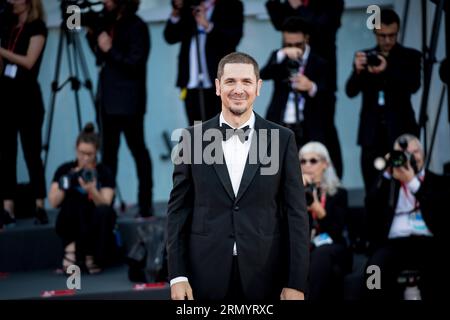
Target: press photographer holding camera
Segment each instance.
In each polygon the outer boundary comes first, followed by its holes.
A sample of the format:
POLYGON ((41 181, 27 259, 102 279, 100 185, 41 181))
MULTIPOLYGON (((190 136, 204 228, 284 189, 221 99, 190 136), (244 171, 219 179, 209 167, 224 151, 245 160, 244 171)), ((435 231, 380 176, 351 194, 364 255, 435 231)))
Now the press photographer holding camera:
POLYGON ((144 119, 146 111, 147 93, 147 63, 150 51, 150 36, 147 24, 136 14, 141 0, 104 0, 104 11, 103 18, 98 19, 98 24, 88 28, 87 38, 101 68, 98 81, 97 104, 97 118, 103 139, 102 160, 111 170, 114 178, 116 178, 121 134, 123 133, 128 147, 135 162, 139 183, 137 200, 139 209, 138 216, 145 217, 153 215, 153 187, 152 164, 149 151, 146 145, 144 119))
POLYGON ((419 286, 423 300, 432 300, 441 298, 438 285, 442 281, 439 266, 444 248, 443 244, 448 232, 448 215, 445 208, 450 195, 448 177, 438 175, 424 169, 425 159, 422 145, 415 135, 404 134, 395 141, 393 150, 385 156, 385 161, 376 160, 382 164, 386 163, 385 168, 369 193, 366 198, 367 221, 370 258, 367 265, 376 265, 380 267, 381 273, 381 290, 368 290, 367 294, 370 299, 398 299, 402 297, 402 293, 396 282, 399 273, 403 270, 418 269, 420 277, 419 286))
POLYGON ((395 138, 407 132, 418 136, 419 129, 411 101, 411 95, 419 90, 421 82, 421 53, 414 49, 404 47, 396 41, 400 28, 400 18, 392 9, 382 9, 381 14, 381 29, 374 29, 377 46, 371 49, 356 52, 353 66, 353 72, 347 82, 346 89, 347 96, 353 98, 362 92, 362 106, 358 134, 358 143, 361 147, 361 165, 366 194, 378 176, 373 164, 376 157, 382 157, 390 150, 395 138))
POLYGON ((97 273, 111 261, 115 253, 115 241, 113 230, 115 226, 116 214, 112 206, 114 197, 115 180, 109 169, 104 165, 97 162, 97 155, 100 145, 100 140, 98 134, 94 132, 94 124, 88 123, 78 137, 76 143, 77 160, 60 165, 54 176, 49 193, 49 201, 52 207, 60 209, 56 223, 56 231, 63 241, 64 251, 64 258, 62 264, 64 270, 72 264, 84 263, 89 273, 97 273))
POLYGON ((352 261, 352 254, 347 245, 343 235, 348 207, 347 191, 342 187, 331 160, 327 149, 323 144, 316 142, 309 142, 301 148, 299 155, 307 205, 310 220, 311 236, 310 271, 309 275, 310 283, 308 300, 317 301, 334 301, 343 299, 343 283, 345 274, 351 271, 352 261))
POLYGON ((164 38, 168 44, 181 43, 178 59, 178 73, 176 85, 181 91, 181 98, 184 102, 189 125, 193 125, 195 121, 204 121, 213 117, 221 111, 221 103, 215 92, 214 81, 219 61, 226 55, 235 51, 243 35, 244 15, 244 8, 241 0, 172 0, 172 11, 164 30, 164 38))
POLYGON ((274 88, 272 98, 266 115, 266 119, 287 127, 294 131, 298 148, 310 141, 319 141, 326 144, 326 128, 329 122, 325 121, 327 112, 332 112, 323 101, 324 94, 330 90, 327 64, 325 60, 314 54, 309 46, 309 39, 310 25, 301 18, 291 17, 285 23, 282 28, 282 48, 273 51, 267 63, 261 70, 261 78, 265 80, 273 80, 274 88))

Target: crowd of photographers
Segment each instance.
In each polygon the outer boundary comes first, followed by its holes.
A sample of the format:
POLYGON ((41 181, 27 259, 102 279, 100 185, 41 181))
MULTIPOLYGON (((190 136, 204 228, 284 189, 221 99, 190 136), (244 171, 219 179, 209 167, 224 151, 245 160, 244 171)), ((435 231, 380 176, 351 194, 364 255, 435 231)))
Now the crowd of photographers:
MULTIPOLYGON (((430 172, 425 166, 426 158, 419 140, 419 130, 410 97, 421 87, 421 53, 397 43, 397 38, 401 25, 399 17, 394 11, 386 9, 381 12, 381 28, 374 30, 375 47, 356 52, 346 88, 348 97, 363 96, 357 143, 361 146, 361 164, 366 194, 366 224, 369 260, 367 266, 378 265, 382 270, 381 290, 368 290, 366 297, 401 299, 403 292, 396 279, 405 269, 420 273, 420 288, 424 299, 439 299, 439 275, 434 268, 443 250, 442 244, 447 222, 443 209, 445 199, 450 195, 448 179, 430 172)), ((113 231, 117 216, 113 209, 120 137, 123 133, 136 165, 139 181, 138 204, 140 217, 153 216, 152 195, 152 165, 144 137, 144 115, 146 111, 146 65, 151 47, 148 27, 136 14, 140 0, 104 0, 104 11, 87 20, 96 22, 87 27, 87 39, 100 67, 97 95, 97 125, 102 135, 95 133, 93 124, 87 124, 76 141, 76 160, 58 167, 48 194, 50 205, 61 209, 55 225, 64 246, 63 268, 81 260, 89 273, 98 273, 115 254, 113 231), (102 154, 102 163, 97 162, 97 152, 102 154)), ((267 110, 266 118, 291 129, 295 134, 306 191, 311 230, 311 265, 309 298, 314 300, 343 298, 344 276, 352 271, 352 252, 345 234, 348 209, 347 193, 341 184, 343 169, 340 145, 334 121, 337 88, 336 33, 340 27, 344 0, 267 0, 266 5, 273 26, 283 34, 281 47, 273 51, 261 71, 261 79, 273 80, 273 96, 267 110)), ((0 11, 0 50, 1 146, 0 183, 3 206, 0 216, 0 229, 14 224, 14 194, 16 179, 17 136, 20 135, 36 203, 36 224, 47 224, 48 220, 44 207, 46 193, 41 157, 41 133, 44 111, 40 89, 37 79, 47 36, 41 0, 8 0, 9 9, 0 11)), ((180 43, 177 86, 180 90, 189 124, 210 118, 221 111, 220 101, 214 91, 214 81, 218 62, 225 55, 235 51, 243 36, 244 8, 240 0, 173 0, 171 13, 164 30, 164 39, 170 44, 180 43)))

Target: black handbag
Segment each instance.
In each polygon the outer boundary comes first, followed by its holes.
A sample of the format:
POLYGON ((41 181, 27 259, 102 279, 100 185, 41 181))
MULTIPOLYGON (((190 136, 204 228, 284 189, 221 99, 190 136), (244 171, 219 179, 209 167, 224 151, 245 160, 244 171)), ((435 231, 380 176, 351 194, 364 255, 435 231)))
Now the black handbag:
POLYGON ((132 247, 127 256, 127 260, 129 268, 128 273, 129 280, 133 282, 151 283, 167 281, 167 266, 165 244, 165 231, 164 224, 156 222, 142 225, 137 228, 138 236, 138 240, 132 247))

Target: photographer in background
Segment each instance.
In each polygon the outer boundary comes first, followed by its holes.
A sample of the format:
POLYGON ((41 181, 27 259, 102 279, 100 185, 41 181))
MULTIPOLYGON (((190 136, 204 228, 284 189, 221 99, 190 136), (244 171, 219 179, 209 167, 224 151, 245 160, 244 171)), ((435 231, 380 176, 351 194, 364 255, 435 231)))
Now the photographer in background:
POLYGON ((98 84, 97 103, 98 107, 97 118, 103 139, 102 158, 103 163, 111 169, 114 179, 117 175, 118 155, 121 133, 123 133, 128 146, 135 161, 139 183, 138 200, 139 211, 137 216, 146 217, 153 215, 153 193, 152 164, 149 152, 145 143, 144 117, 146 110, 146 82, 147 62, 150 50, 150 37, 148 27, 136 14, 140 0, 104 0, 106 18, 99 21, 107 21, 103 31, 88 27, 88 41, 97 58, 97 62, 101 67, 98 84))
POLYGON ((307 205, 310 214, 311 238, 310 271, 309 275, 310 283, 308 300, 317 301, 334 301, 343 299, 344 275, 351 271, 352 263, 352 255, 346 244, 343 235, 348 207, 347 191, 341 187, 340 181, 337 176, 327 149, 323 144, 316 142, 309 142, 301 148, 299 155, 307 205))
POLYGON ((425 161, 423 148, 419 140, 413 135, 406 134, 401 136, 395 141, 394 148, 385 158, 387 163, 386 168, 366 198, 366 208, 368 216, 368 232, 371 255, 367 264, 379 266, 381 273, 381 290, 367 290, 368 298, 377 299, 400 299, 402 295, 401 288, 397 285, 396 281, 401 271, 415 269, 419 271, 420 281, 419 286, 423 300, 431 300, 443 298, 438 292, 438 286, 445 274, 440 272, 440 264, 444 250, 444 242, 448 234, 448 212, 445 208, 450 195, 448 178, 423 170, 425 161))
POLYGON ((341 26, 341 20, 344 9, 344 0, 268 0, 266 3, 266 8, 272 23, 276 30, 282 30, 283 25, 286 20, 291 17, 296 17, 301 18, 308 22, 311 26, 311 33, 309 44, 313 53, 326 60, 328 64, 327 72, 330 76, 330 90, 328 93, 328 98, 322 102, 327 104, 330 111, 326 114, 328 118, 322 120, 329 122, 326 126, 327 132, 327 145, 333 161, 338 177, 342 178, 343 170, 341 151, 339 138, 334 120, 336 104, 337 75, 336 39, 338 30, 341 26))
POLYGON ((113 202, 115 183, 114 178, 108 168, 96 160, 100 144, 99 136, 95 133, 93 123, 88 123, 78 137, 76 143, 77 160, 60 165, 55 173, 49 194, 49 201, 53 208, 60 208, 56 223, 56 231, 63 241, 64 255, 62 266, 64 271, 72 264, 84 263, 89 273, 97 273, 111 261, 115 253, 115 240, 113 232, 116 220, 116 214, 112 206, 113 202))
POLYGON ((4 8, 1 16, 0 27, 0 97, 1 101, 0 116, 1 121, 0 130, 0 147, 1 195, 3 199, 0 215, 0 229, 2 224, 7 226, 15 224, 14 201, 16 194, 17 179, 16 174, 17 163, 18 134, 20 137, 33 195, 36 200, 35 224, 48 224, 47 214, 44 208, 44 200, 46 196, 46 190, 43 163, 40 155, 42 144, 41 134, 44 116, 44 106, 40 86, 37 80, 47 37, 47 28, 44 21, 44 11, 40 0, 9 0, 9 6, 4 8))
POLYGON ((265 80, 273 80, 274 88, 272 98, 266 114, 266 119, 282 125, 294 131, 298 148, 310 141, 319 141, 326 144, 326 113, 332 111, 327 109, 323 99, 325 93, 330 90, 327 65, 323 59, 311 52, 309 45, 309 25, 303 19, 294 17, 288 19, 283 26, 283 41, 282 48, 274 51, 271 55, 268 62, 261 70, 261 78, 265 80))
POLYGON ((177 86, 181 91, 181 97, 184 101, 189 125, 193 125, 195 121, 204 121, 213 117, 221 111, 221 103, 215 92, 214 81, 219 61, 226 55, 235 51, 243 35, 244 14, 243 3, 239 0, 172 0, 173 9, 170 17, 167 21, 164 32, 164 37, 168 44, 181 43, 178 59, 178 71, 177 86), (205 119, 202 119, 201 100, 203 98, 205 119))
POLYGON ((379 157, 383 157, 390 150, 395 138, 407 132, 418 136, 419 129, 411 102, 411 95, 419 90, 421 81, 421 53, 416 50, 404 47, 396 42, 400 28, 400 19, 394 11, 389 9, 383 9, 381 13, 381 28, 374 30, 377 46, 369 50, 356 52, 353 71, 346 85, 346 93, 351 99, 362 92, 362 105, 358 136, 358 144, 362 147, 361 158, 361 165, 366 194, 370 189, 377 177, 377 172, 374 168, 374 160, 379 157))

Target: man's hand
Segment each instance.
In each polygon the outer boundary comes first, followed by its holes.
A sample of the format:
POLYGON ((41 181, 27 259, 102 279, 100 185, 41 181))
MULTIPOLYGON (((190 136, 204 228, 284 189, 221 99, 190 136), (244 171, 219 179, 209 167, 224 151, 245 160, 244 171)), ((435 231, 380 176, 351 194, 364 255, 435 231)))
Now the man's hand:
POLYGON ((78 179, 78 181, 82 189, 89 193, 94 193, 92 192, 96 191, 97 183, 97 181, 94 177, 93 181, 89 182, 85 182, 80 176, 78 179))
POLYGON ((408 184, 415 177, 415 173, 408 161, 407 163, 407 167, 402 166, 400 167, 394 167, 392 170, 393 174, 392 174, 394 178, 404 184, 408 184))
POLYGON ((184 5, 184 0, 172 0, 172 8, 173 6, 172 15, 174 17, 179 17, 181 13, 181 11, 184 5))
POLYGON ((303 52, 300 48, 294 47, 286 47, 282 49, 283 52, 289 59, 294 60, 298 60, 303 57, 303 52))
POLYGON ((365 70, 367 63, 367 56, 365 52, 357 52, 355 55, 354 66, 357 74, 359 74, 364 70, 365 70))
POLYGON ((195 19, 198 26, 202 26, 205 30, 208 29, 209 25, 210 22, 208 20, 206 16, 206 10, 204 6, 204 3, 203 3, 198 6, 194 8, 193 13, 195 19))
POLYGON ((98 37, 97 42, 99 47, 101 51, 107 53, 112 47, 112 39, 108 34, 107 32, 102 32, 98 37))
POLYGON ((313 87, 313 83, 309 78, 304 75, 300 74, 297 74, 291 78, 292 84, 292 88, 298 91, 305 92, 306 92, 310 91, 313 87))
POLYGON ((290 5, 293 9, 296 9, 303 5, 302 0, 288 0, 288 1, 290 5))
POLYGON ((183 281, 172 285, 171 288, 171 299, 174 300, 185 300, 186 296, 189 300, 194 300, 193 295, 192 289, 188 281, 183 281))
POLYGON ((290 288, 283 288, 280 296, 280 300, 304 300, 304 293, 298 290, 290 288))
POLYGON ((381 61, 381 62, 379 66, 369 66, 368 68, 368 72, 374 74, 379 74, 385 71, 387 67, 387 62, 386 58, 382 55, 379 54, 378 57, 381 61))

